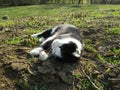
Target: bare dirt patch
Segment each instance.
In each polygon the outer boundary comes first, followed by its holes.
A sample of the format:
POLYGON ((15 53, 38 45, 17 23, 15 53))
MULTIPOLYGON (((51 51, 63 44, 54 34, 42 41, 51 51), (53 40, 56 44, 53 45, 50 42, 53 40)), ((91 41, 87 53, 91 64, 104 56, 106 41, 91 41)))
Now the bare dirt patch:
POLYGON ((85 47, 84 52, 82 57, 78 63, 70 64, 72 63, 65 63, 54 61, 54 59, 49 60, 44 62, 40 61, 36 58, 31 58, 29 55, 29 51, 35 46, 30 46, 26 44, 29 43, 29 34, 25 33, 24 31, 20 29, 15 30, 12 28, 8 28, 10 29, 6 31, 0 33, 0 85, 0 90, 75 90, 79 89, 83 90, 95 89, 95 87, 91 84, 89 80, 86 76, 85 74, 87 74, 90 78, 96 85, 97 86, 102 89, 110 89, 119 90, 120 88, 120 63, 114 65, 103 61, 98 58, 98 53, 106 57, 115 56, 115 53, 111 53, 107 52, 108 49, 112 49, 114 47, 119 49, 120 47, 120 35, 107 35, 104 30, 104 27, 99 26, 88 28, 79 28, 83 31, 81 31, 83 34, 83 39, 85 39, 87 43, 85 43, 91 45, 91 47, 85 47), (17 44, 15 44, 9 45, 5 43, 5 40, 16 37, 16 36, 20 36, 24 38, 25 40, 17 44), (88 85, 87 85, 83 83, 88 83, 88 85))

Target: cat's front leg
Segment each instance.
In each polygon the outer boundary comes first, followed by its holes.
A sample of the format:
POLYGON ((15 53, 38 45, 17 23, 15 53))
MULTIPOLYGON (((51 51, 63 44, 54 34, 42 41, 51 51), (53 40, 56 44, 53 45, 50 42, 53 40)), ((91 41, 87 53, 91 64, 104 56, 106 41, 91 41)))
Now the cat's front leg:
POLYGON ((30 55, 35 57, 39 57, 39 61, 40 60, 44 61, 48 59, 49 55, 44 51, 42 47, 37 47, 39 48, 36 48, 30 51, 30 55))

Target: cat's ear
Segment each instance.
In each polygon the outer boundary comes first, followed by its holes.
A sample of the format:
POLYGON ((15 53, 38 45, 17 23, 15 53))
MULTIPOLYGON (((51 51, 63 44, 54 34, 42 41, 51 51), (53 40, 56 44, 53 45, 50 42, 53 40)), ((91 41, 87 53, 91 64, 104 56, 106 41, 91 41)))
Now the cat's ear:
POLYGON ((73 54, 75 57, 80 57, 81 53, 80 50, 76 49, 75 53, 74 51, 73 54))

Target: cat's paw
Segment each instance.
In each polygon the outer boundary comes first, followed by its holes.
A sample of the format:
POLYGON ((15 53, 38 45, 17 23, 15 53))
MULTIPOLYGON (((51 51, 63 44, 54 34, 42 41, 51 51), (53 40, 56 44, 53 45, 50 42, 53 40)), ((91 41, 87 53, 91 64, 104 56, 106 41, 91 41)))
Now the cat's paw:
POLYGON ((36 48, 32 50, 31 50, 29 54, 32 56, 39 56, 39 53, 44 49, 40 47, 39 47, 37 48, 36 48))
POLYGON ((44 61, 48 59, 49 56, 45 51, 41 51, 39 54, 39 60, 40 60, 44 61))

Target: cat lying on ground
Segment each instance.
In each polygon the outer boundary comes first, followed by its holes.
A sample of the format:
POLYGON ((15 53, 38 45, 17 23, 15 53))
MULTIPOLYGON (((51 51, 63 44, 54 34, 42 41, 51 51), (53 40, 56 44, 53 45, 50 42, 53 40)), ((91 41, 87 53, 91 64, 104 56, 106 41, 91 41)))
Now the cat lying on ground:
POLYGON ((42 61, 49 59, 47 58, 54 57, 55 59, 56 60, 66 62, 75 62, 79 60, 81 56, 83 48, 83 43, 82 39, 80 35, 80 30, 76 27, 70 24, 62 24, 60 25, 59 25, 53 28, 47 30, 42 33, 39 33, 31 35, 32 37, 36 37, 39 38, 39 41, 42 42, 39 47, 34 49, 30 51, 30 55, 33 56, 38 56, 40 60, 44 60, 42 61))

